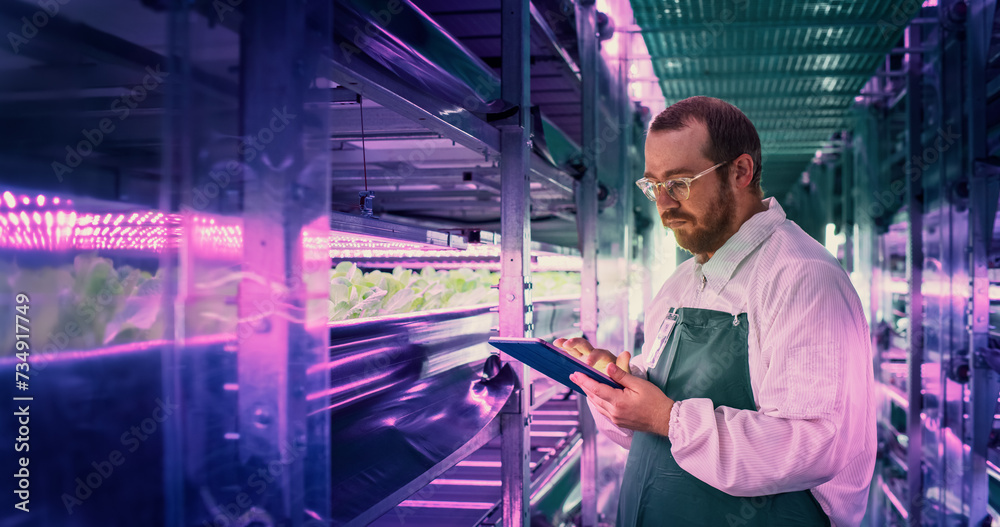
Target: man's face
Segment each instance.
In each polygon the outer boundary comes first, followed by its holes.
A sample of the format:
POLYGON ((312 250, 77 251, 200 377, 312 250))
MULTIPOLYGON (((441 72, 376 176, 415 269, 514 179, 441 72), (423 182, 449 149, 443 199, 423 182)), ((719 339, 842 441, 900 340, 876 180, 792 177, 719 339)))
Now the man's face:
MULTIPOLYGON (((709 173, 690 183, 690 194, 688 200, 678 201, 672 198, 662 188, 658 193, 657 208, 664 226, 673 230, 678 244, 695 255, 711 254, 723 245, 732 233, 730 228, 734 219, 735 206, 733 189, 715 173, 709 173)), ((675 131, 663 131, 648 133, 645 145, 646 178, 659 182, 692 176, 716 164, 704 156, 703 149, 709 139, 705 125, 694 121, 685 128, 675 131)))

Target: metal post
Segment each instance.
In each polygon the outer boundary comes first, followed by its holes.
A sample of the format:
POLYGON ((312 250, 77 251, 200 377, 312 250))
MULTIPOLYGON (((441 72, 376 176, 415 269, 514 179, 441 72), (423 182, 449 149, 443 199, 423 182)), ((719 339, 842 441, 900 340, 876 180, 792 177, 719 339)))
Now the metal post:
POLYGON ((972 286, 969 363, 972 369, 969 386, 971 407, 963 441, 971 447, 967 455, 966 468, 970 525, 980 525, 988 517, 987 508, 988 501, 987 446, 996 404, 998 382, 996 374, 982 362, 978 353, 989 346, 989 279, 987 271, 997 200, 994 168, 983 164, 987 155, 986 96, 985 72, 994 16, 995 2, 987 0, 972 0, 968 2, 967 28, 966 91, 965 95, 968 148, 967 155, 970 186, 969 242, 972 254, 970 272, 972 286), (989 175, 994 175, 992 185, 989 175))
MULTIPOLYGON (((582 83, 582 127, 583 159, 586 171, 582 179, 576 186, 577 214, 579 245, 583 260, 581 272, 581 283, 582 289, 580 319, 582 333, 593 343, 597 345, 597 246, 598 240, 597 217, 597 173, 599 153, 597 147, 598 113, 598 44, 596 32, 596 8, 593 0, 582 0, 577 6, 576 19, 582 83)), ((582 515, 583 527, 594 527, 597 523, 596 486, 597 472, 596 427, 586 401, 581 397, 579 414, 584 447, 581 456, 582 515)))
POLYGON ((633 135, 633 105, 628 93, 628 66, 630 62, 627 58, 632 47, 632 38, 641 38, 640 35, 629 34, 620 37, 625 49, 625 58, 619 61, 618 73, 619 109, 618 121, 619 131, 618 150, 619 154, 618 175, 615 182, 617 191, 621 197, 619 208, 623 216, 624 226, 621 238, 622 253, 619 258, 621 272, 624 277, 623 287, 626 292, 625 300, 620 305, 620 317, 623 329, 623 350, 631 350, 634 354, 635 331, 629 319, 633 278, 630 268, 633 261, 633 248, 636 235, 635 228, 635 216, 633 208, 634 185, 631 180, 637 178, 636 174, 642 172, 634 170, 632 163, 633 159, 632 141, 633 135))
MULTIPOLYGON (((179 207, 176 189, 192 188, 191 166, 194 154, 190 139, 190 128, 194 123, 190 94, 192 87, 190 67, 183 67, 191 55, 189 26, 190 7, 182 2, 175 2, 171 7, 168 31, 171 62, 165 67, 174 74, 166 83, 166 106, 169 110, 164 119, 163 174, 160 184, 160 211, 177 211, 179 207)), ((185 314, 184 298, 190 288, 190 280, 182 259, 166 253, 161 258, 163 296, 174 309, 164 309, 164 322, 165 334, 171 343, 164 354, 162 376, 165 396, 177 400, 182 400, 184 389, 181 381, 185 314), (188 283, 181 284, 182 275, 188 283)), ((187 506, 185 502, 185 462, 191 463, 191 458, 185 459, 184 428, 178 419, 168 419, 163 422, 164 446, 164 512, 163 525, 168 527, 184 525, 187 506)))
MULTIPOLYGON (((909 318, 907 365, 908 377, 907 454, 908 520, 910 525, 920 526, 923 500, 922 435, 923 424, 921 417, 923 406, 922 386, 923 342, 923 301, 922 290, 923 252, 923 178, 906 177, 908 228, 906 263, 906 276, 909 294, 908 314, 909 318)), ((923 149, 922 140, 923 122, 922 71, 922 56, 918 53, 907 55, 907 131, 908 159, 920 159, 923 149)), ((918 46, 920 41, 920 27, 911 25, 906 29, 910 46, 918 46)))
POLYGON ((326 140, 325 117, 309 120, 304 98, 312 79, 310 65, 318 62, 319 47, 307 43, 307 35, 316 34, 308 23, 307 2, 250 2, 245 5, 241 36, 241 135, 262 145, 256 156, 240 156, 247 167, 243 172, 243 275, 238 294, 238 400, 239 460, 247 471, 269 470, 274 479, 254 502, 271 517, 274 524, 291 526, 314 525, 306 511, 318 521, 330 515, 322 504, 329 504, 329 414, 310 411, 307 394, 326 384, 323 376, 307 375, 307 368, 327 359, 328 345, 324 300, 328 295, 329 255, 321 248, 329 230, 329 162, 318 164, 327 170, 313 169, 306 133, 326 140))
MULTIPOLYGON (((528 180, 530 156, 530 25, 530 2, 526 0, 502 0, 502 98, 518 108, 517 113, 500 124, 501 136, 501 266, 499 328, 500 335, 506 337, 531 336, 530 255, 530 201, 528 180)), ((530 486, 529 457, 530 439, 529 434, 530 380, 527 367, 516 363, 521 388, 516 397, 517 404, 506 409, 501 418, 501 455, 502 511, 505 526, 520 527, 529 525, 529 508, 530 486)))
POLYGON ((840 158, 841 176, 841 215, 839 222, 844 230, 845 238, 843 267, 849 274, 855 272, 854 258, 857 251, 854 245, 857 241, 854 235, 854 228, 855 224, 853 207, 854 199, 852 194, 854 190, 854 155, 853 138, 848 130, 844 130, 841 136, 844 142, 844 147, 840 158))

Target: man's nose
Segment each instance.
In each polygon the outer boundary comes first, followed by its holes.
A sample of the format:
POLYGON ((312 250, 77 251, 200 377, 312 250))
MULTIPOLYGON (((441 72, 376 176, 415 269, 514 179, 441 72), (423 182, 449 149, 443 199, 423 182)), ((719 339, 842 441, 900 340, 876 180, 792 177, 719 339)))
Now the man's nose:
POLYGON ((660 211, 673 209, 679 207, 679 201, 673 199, 665 189, 660 188, 657 194, 657 199, 656 201, 657 207, 660 211))

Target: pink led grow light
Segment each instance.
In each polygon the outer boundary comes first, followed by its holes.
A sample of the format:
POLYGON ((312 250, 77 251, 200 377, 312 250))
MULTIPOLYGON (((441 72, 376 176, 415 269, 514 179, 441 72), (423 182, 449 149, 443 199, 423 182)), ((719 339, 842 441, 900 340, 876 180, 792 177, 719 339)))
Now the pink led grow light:
MULTIPOLYGON (((72 201, 55 196, 35 195, 16 195, 9 190, 0 194, 0 248, 20 250, 94 250, 109 251, 122 250, 158 253, 166 249, 176 248, 187 232, 190 237, 190 249, 203 256, 237 260, 242 257, 243 223, 241 218, 203 214, 188 216, 149 210, 120 212, 89 213, 71 210, 72 201)), ((329 257, 335 260, 368 261, 372 266, 389 265, 421 266, 430 265, 440 268, 482 268, 498 270, 501 251, 499 244, 471 244, 459 250, 381 237, 323 231, 318 229, 303 229, 301 241, 306 251, 329 251, 329 257)), ((532 268, 537 271, 549 270, 576 271, 581 267, 580 257, 535 251, 532 255, 532 268)))

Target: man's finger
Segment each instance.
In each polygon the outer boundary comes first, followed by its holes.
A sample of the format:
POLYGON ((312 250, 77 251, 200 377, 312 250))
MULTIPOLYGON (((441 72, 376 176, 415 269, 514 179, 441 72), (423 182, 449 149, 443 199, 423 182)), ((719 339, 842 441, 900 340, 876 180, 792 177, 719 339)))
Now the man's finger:
POLYGON ((580 386, 587 398, 588 402, 604 415, 610 418, 609 409, 610 403, 606 401, 589 389, 589 387, 580 386))
POLYGON ((556 339, 559 340, 563 340, 562 344, 556 344, 565 349, 572 349, 584 355, 588 354, 594 349, 590 342, 583 338, 577 337, 578 338, 562 339, 556 339))
POLYGON ((561 349, 571 356, 579 359, 584 357, 585 355, 576 349, 567 345, 566 342, 571 339, 559 338, 553 341, 553 345, 561 349))
POLYGON ((609 407, 609 403, 602 400, 591 392, 587 397, 587 401, 592 409, 599 413, 609 420, 613 421, 609 407))
POLYGON ((605 384, 595 381, 585 374, 579 373, 573 373, 569 379, 599 399, 611 403, 617 396, 619 391, 605 384))

